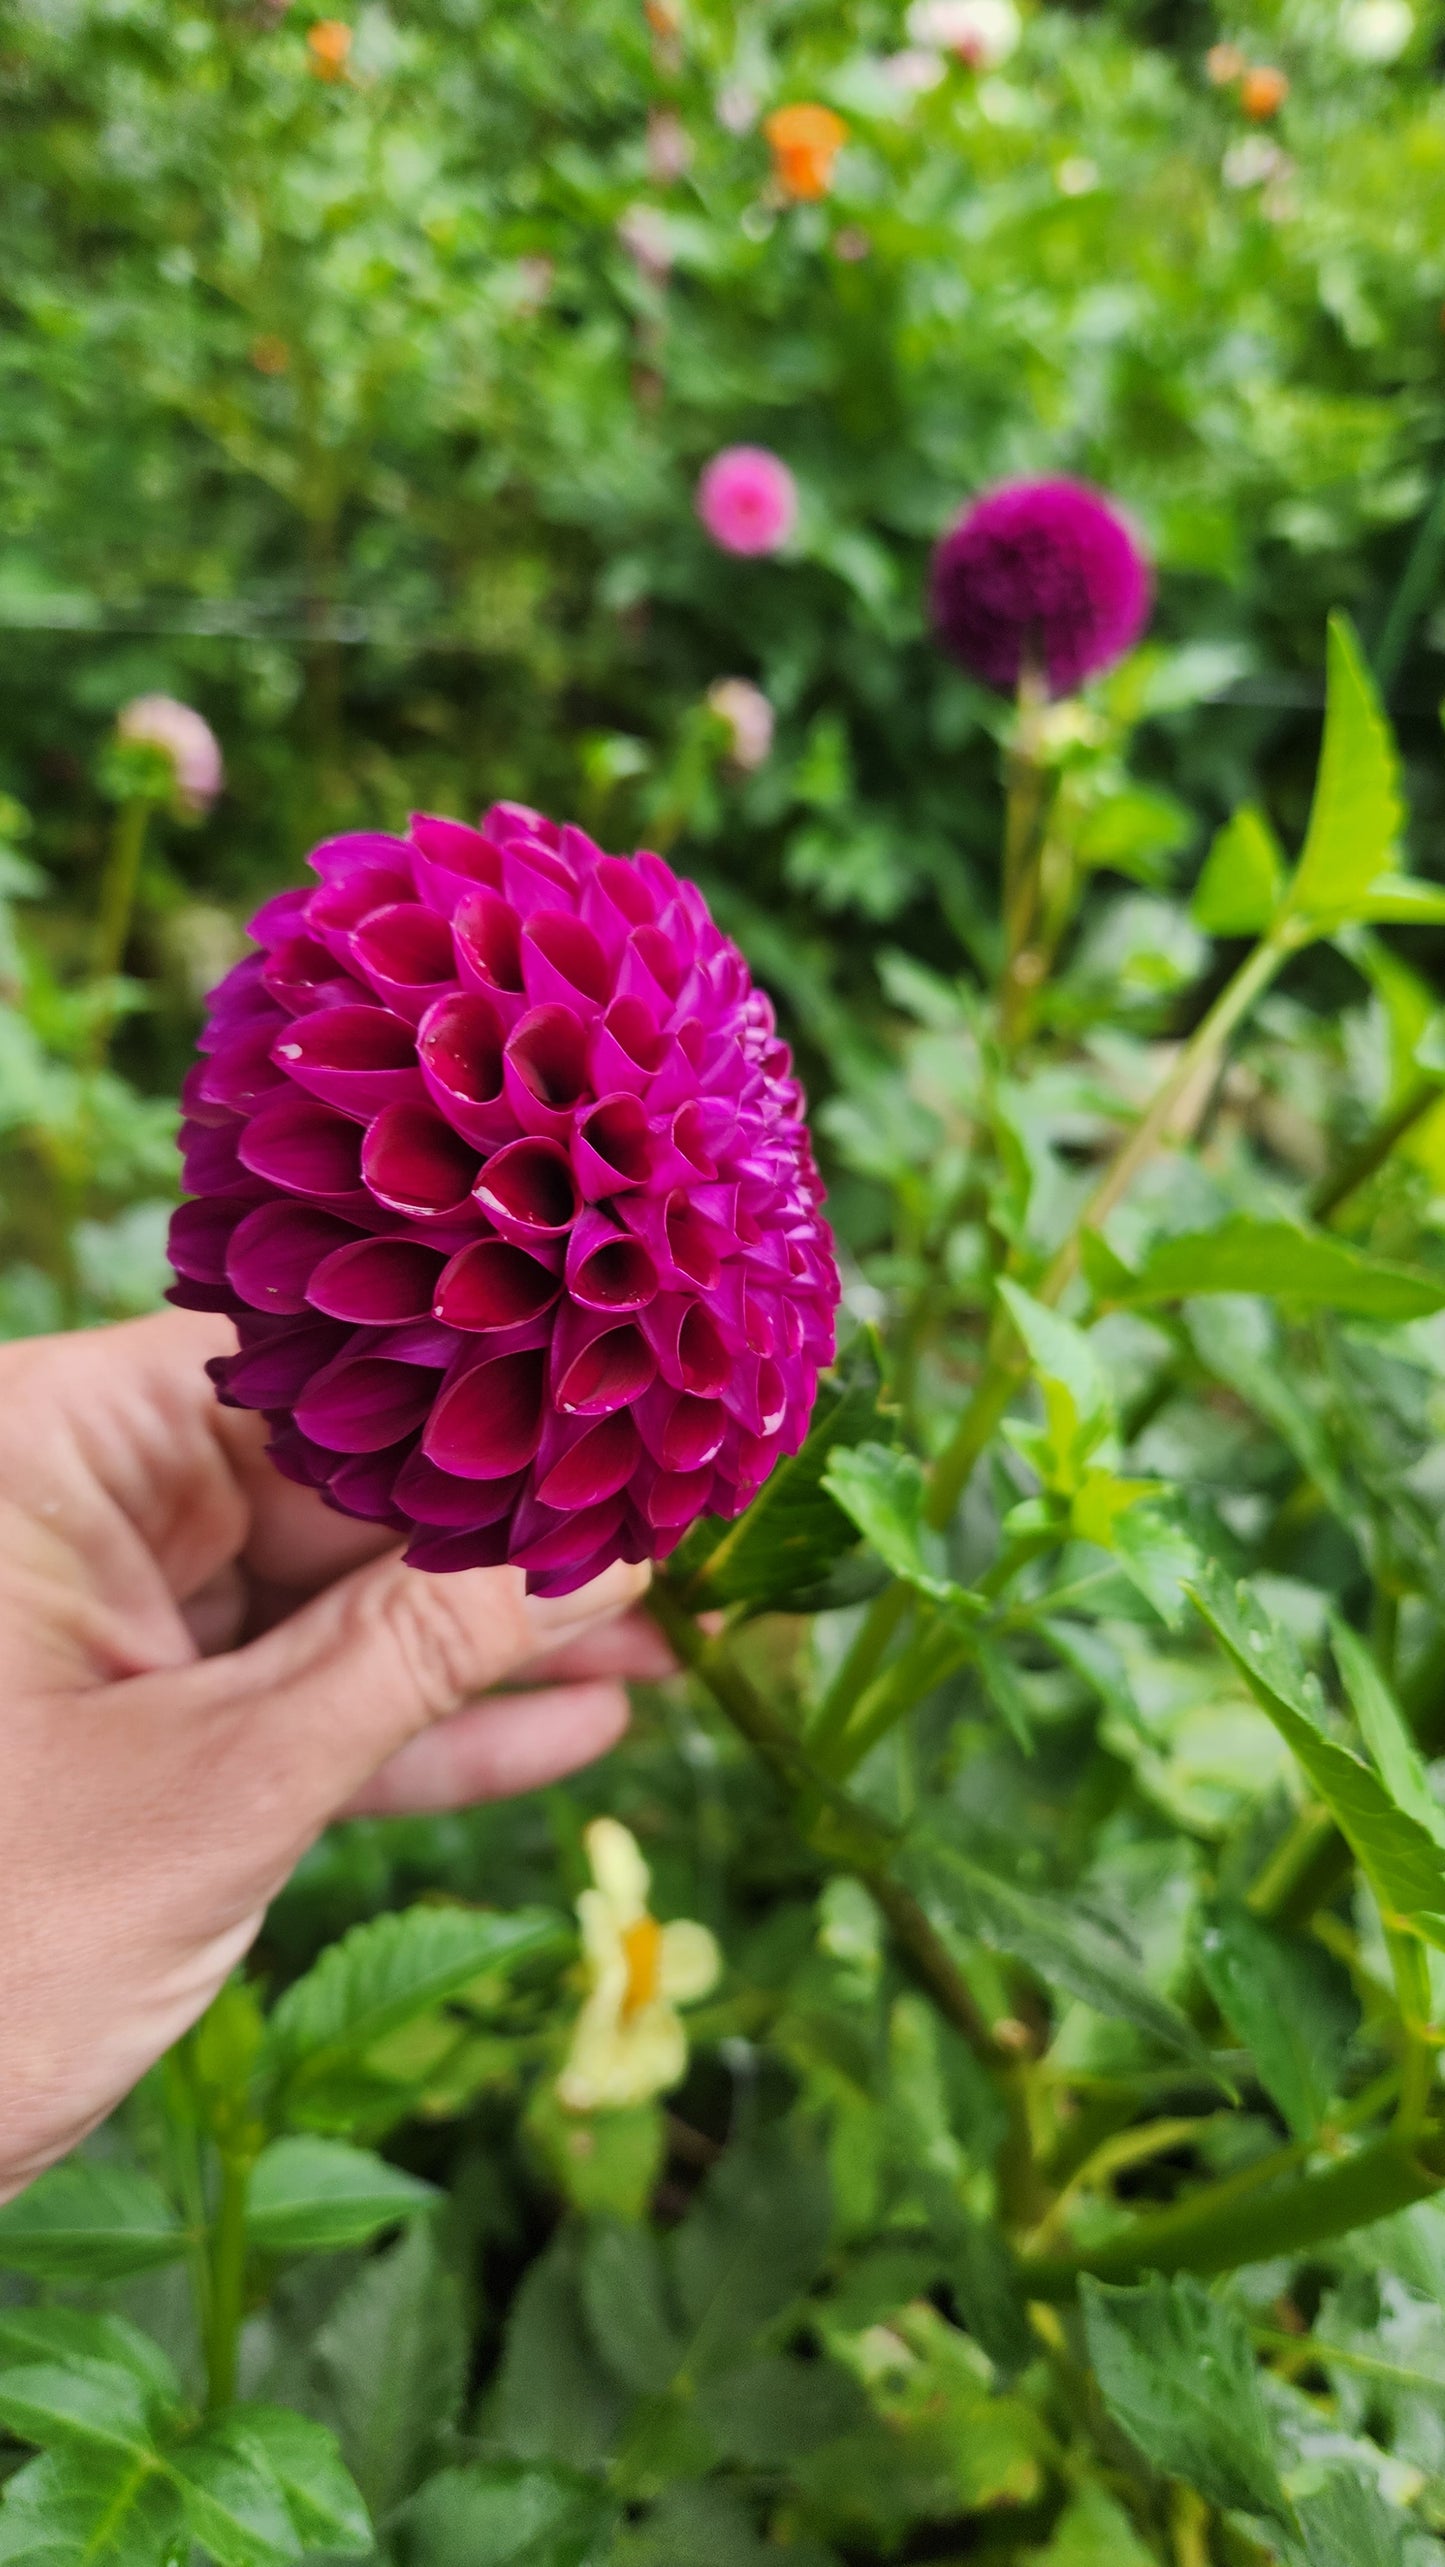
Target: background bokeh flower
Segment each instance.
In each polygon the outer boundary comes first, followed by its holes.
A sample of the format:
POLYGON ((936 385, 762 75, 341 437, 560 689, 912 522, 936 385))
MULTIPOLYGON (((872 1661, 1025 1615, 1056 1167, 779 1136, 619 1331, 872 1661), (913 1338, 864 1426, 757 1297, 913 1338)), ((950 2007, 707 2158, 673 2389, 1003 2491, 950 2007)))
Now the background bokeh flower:
POLYGON ((1033 662, 1053 695, 1066 694, 1119 658, 1139 638, 1149 610, 1153 585, 1142 547, 1115 507, 1097 491, 1077 481, 1058 479, 1007 484, 974 502, 945 534, 933 555, 931 599, 935 628, 948 653, 988 685, 1007 692, 1016 687, 1027 664, 1033 662))
POLYGON ((786 464, 768 448, 740 444, 720 451, 706 466, 697 485, 696 510, 708 534, 721 549, 739 555, 760 555, 775 552, 787 541, 797 519, 796 484, 786 464))
POLYGON ((953 53, 973 70, 993 70, 1009 59, 1019 44, 1023 24, 1014 0, 914 0, 906 21, 909 35, 920 45, 940 47, 953 53))
POLYGON ((730 736, 728 753, 733 764, 744 772, 754 771, 766 762, 772 750, 776 719, 771 701, 752 681, 734 677, 716 680, 707 693, 708 707, 727 725, 730 736))
POLYGON ((735 1516, 806 1432, 819 1366, 831 1359, 838 1279, 797 1086, 767 1000, 695 891, 651 853, 626 861, 521 806, 495 805, 478 828, 417 816, 407 839, 360 831, 313 850, 318 886, 279 893, 251 922, 259 948, 220 983, 184 1101, 185 1204, 172 1222, 173 1299, 233 1316, 240 1350, 211 1367, 222 1400, 266 1414, 276 1466, 339 1508, 405 1532, 412 1564, 437 1571, 516 1561, 540 1593, 566 1593, 616 1560, 666 1556, 701 1512, 735 1516))
POLYGON ((594 1882, 576 1901, 590 1986, 556 2087, 560 2102, 572 2112, 624 2110, 677 2086, 687 2067, 687 2039, 678 2009, 709 1994, 721 1973, 721 1954, 708 1928, 688 1918, 661 1924, 649 1911, 650 1873, 633 1833, 614 1818, 598 1818, 585 1831, 584 1842, 594 1882))
POLYGON ((201 817, 221 791, 225 772, 218 740, 203 716, 193 708, 168 695, 157 693, 134 698, 118 715, 116 727, 118 739, 162 750, 172 764, 177 805, 188 817, 201 817))
POLYGON ((775 180, 786 196, 797 202, 815 201, 828 194, 838 153, 846 140, 848 129, 843 119, 827 107, 813 103, 799 103, 776 110, 764 120, 763 131, 773 153, 775 180))

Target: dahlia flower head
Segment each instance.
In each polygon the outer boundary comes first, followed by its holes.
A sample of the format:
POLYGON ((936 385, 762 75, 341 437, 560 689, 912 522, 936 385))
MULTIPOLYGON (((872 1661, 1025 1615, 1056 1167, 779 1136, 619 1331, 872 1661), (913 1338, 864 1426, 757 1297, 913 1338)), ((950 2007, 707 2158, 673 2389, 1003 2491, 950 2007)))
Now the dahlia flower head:
POLYGON ((416 815, 406 837, 351 833, 312 850, 316 885, 280 892, 250 922, 257 947, 212 993, 200 1057, 183 1090, 184 1203, 172 1221, 173 1301, 233 1317, 240 1348, 209 1365, 221 1401, 265 1414, 275 1465, 338 1509, 405 1533, 409 1563, 434 1572, 515 1562, 538 1594, 567 1593, 616 1561, 666 1557, 699 1514, 735 1517, 806 1433, 819 1367, 831 1359, 839 1284, 798 1087, 769 1002, 695 890, 650 851, 619 858, 524 806, 496 804, 477 827, 416 815))
POLYGON ((985 684, 1003 693, 1016 689, 1026 664, 1034 663, 1054 697, 1068 694, 1124 656, 1145 628, 1152 600, 1152 578, 1142 547, 1121 514, 1102 494, 1077 480, 1059 479, 1006 483, 974 502, 942 537, 933 557, 931 591, 932 618, 945 650, 985 684))

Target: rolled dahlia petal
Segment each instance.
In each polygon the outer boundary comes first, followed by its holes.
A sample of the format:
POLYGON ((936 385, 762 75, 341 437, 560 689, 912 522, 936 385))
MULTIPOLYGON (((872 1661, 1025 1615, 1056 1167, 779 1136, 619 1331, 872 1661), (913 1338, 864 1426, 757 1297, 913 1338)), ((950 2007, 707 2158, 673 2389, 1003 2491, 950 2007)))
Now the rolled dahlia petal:
POLYGON ((949 654, 992 688, 1010 692, 1031 663, 1055 696, 1065 695, 1118 660, 1139 639, 1153 598, 1150 570, 1139 542, 1115 506, 1082 482, 1057 479, 1003 485, 971 505, 939 541, 932 564, 931 601, 935 629, 949 654))
POLYGON ((734 1518, 806 1432, 819 1368, 831 1359, 839 1283, 798 1088, 770 1006, 697 892, 651 853, 618 858, 524 805, 497 804, 474 827, 419 814, 405 837, 355 832, 313 850, 314 886, 273 896, 251 922, 258 947, 217 988, 183 1100, 184 1203, 172 1222, 173 1300, 234 1318, 239 1350, 209 1367, 221 1400, 265 1414, 277 1468, 343 1512, 404 1531, 412 1564, 438 1572, 515 1561, 536 1593, 565 1594, 615 1561, 666 1557, 700 1513, 734 1518))

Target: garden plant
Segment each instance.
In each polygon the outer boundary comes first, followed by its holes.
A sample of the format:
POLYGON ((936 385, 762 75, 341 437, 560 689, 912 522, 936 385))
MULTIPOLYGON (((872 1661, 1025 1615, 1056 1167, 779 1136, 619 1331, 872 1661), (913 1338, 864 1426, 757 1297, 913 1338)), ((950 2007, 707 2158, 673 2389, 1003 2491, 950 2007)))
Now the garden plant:
POLYGON ((374 2558, 383 2567, 1418 2566, 1445 2556, 1445 1549, 1445 1050, 1439 654, 1445 175, 1436 11, 1378 0, 1203 9, 840 6, 442 0, 397 12, 76 3, 5 16, 7 664, 0 960, 0 1306, 8 1335, 109 1318, 175 1296, 239 1320, 219 1391, 268 1414, 279 1466, 407 1539, 418 1578, 510 1559, 553 1592, 621 1553, 656 1559, 649 1608, 678 1661, 601 1767, 521 1804, 328 1830, 210 2012, 83 2149, 0 2208, 0 2561, 142 2567, 374 2558))

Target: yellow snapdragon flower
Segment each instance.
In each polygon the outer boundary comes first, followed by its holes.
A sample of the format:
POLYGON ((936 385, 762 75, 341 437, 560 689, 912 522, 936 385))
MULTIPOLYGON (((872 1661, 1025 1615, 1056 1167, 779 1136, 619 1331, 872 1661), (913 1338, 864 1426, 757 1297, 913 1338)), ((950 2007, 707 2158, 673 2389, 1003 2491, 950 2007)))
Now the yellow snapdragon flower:
POLYGON ((580 1895, 577 1906, 590 1985, 556 2089, 561 2104, 574 2111, 616 2110, 638 2105, 676 2085, 686 2069, 687 2043, 677 2008, 709 1994, 720 1973, 721 1960, 713 1935, 691 1919, 661 1924, 648 1912, 650 1874, 634 1836, 616 1820, 601 1817, 588 1827, 584 1838, 595 1884, 580 1895))

